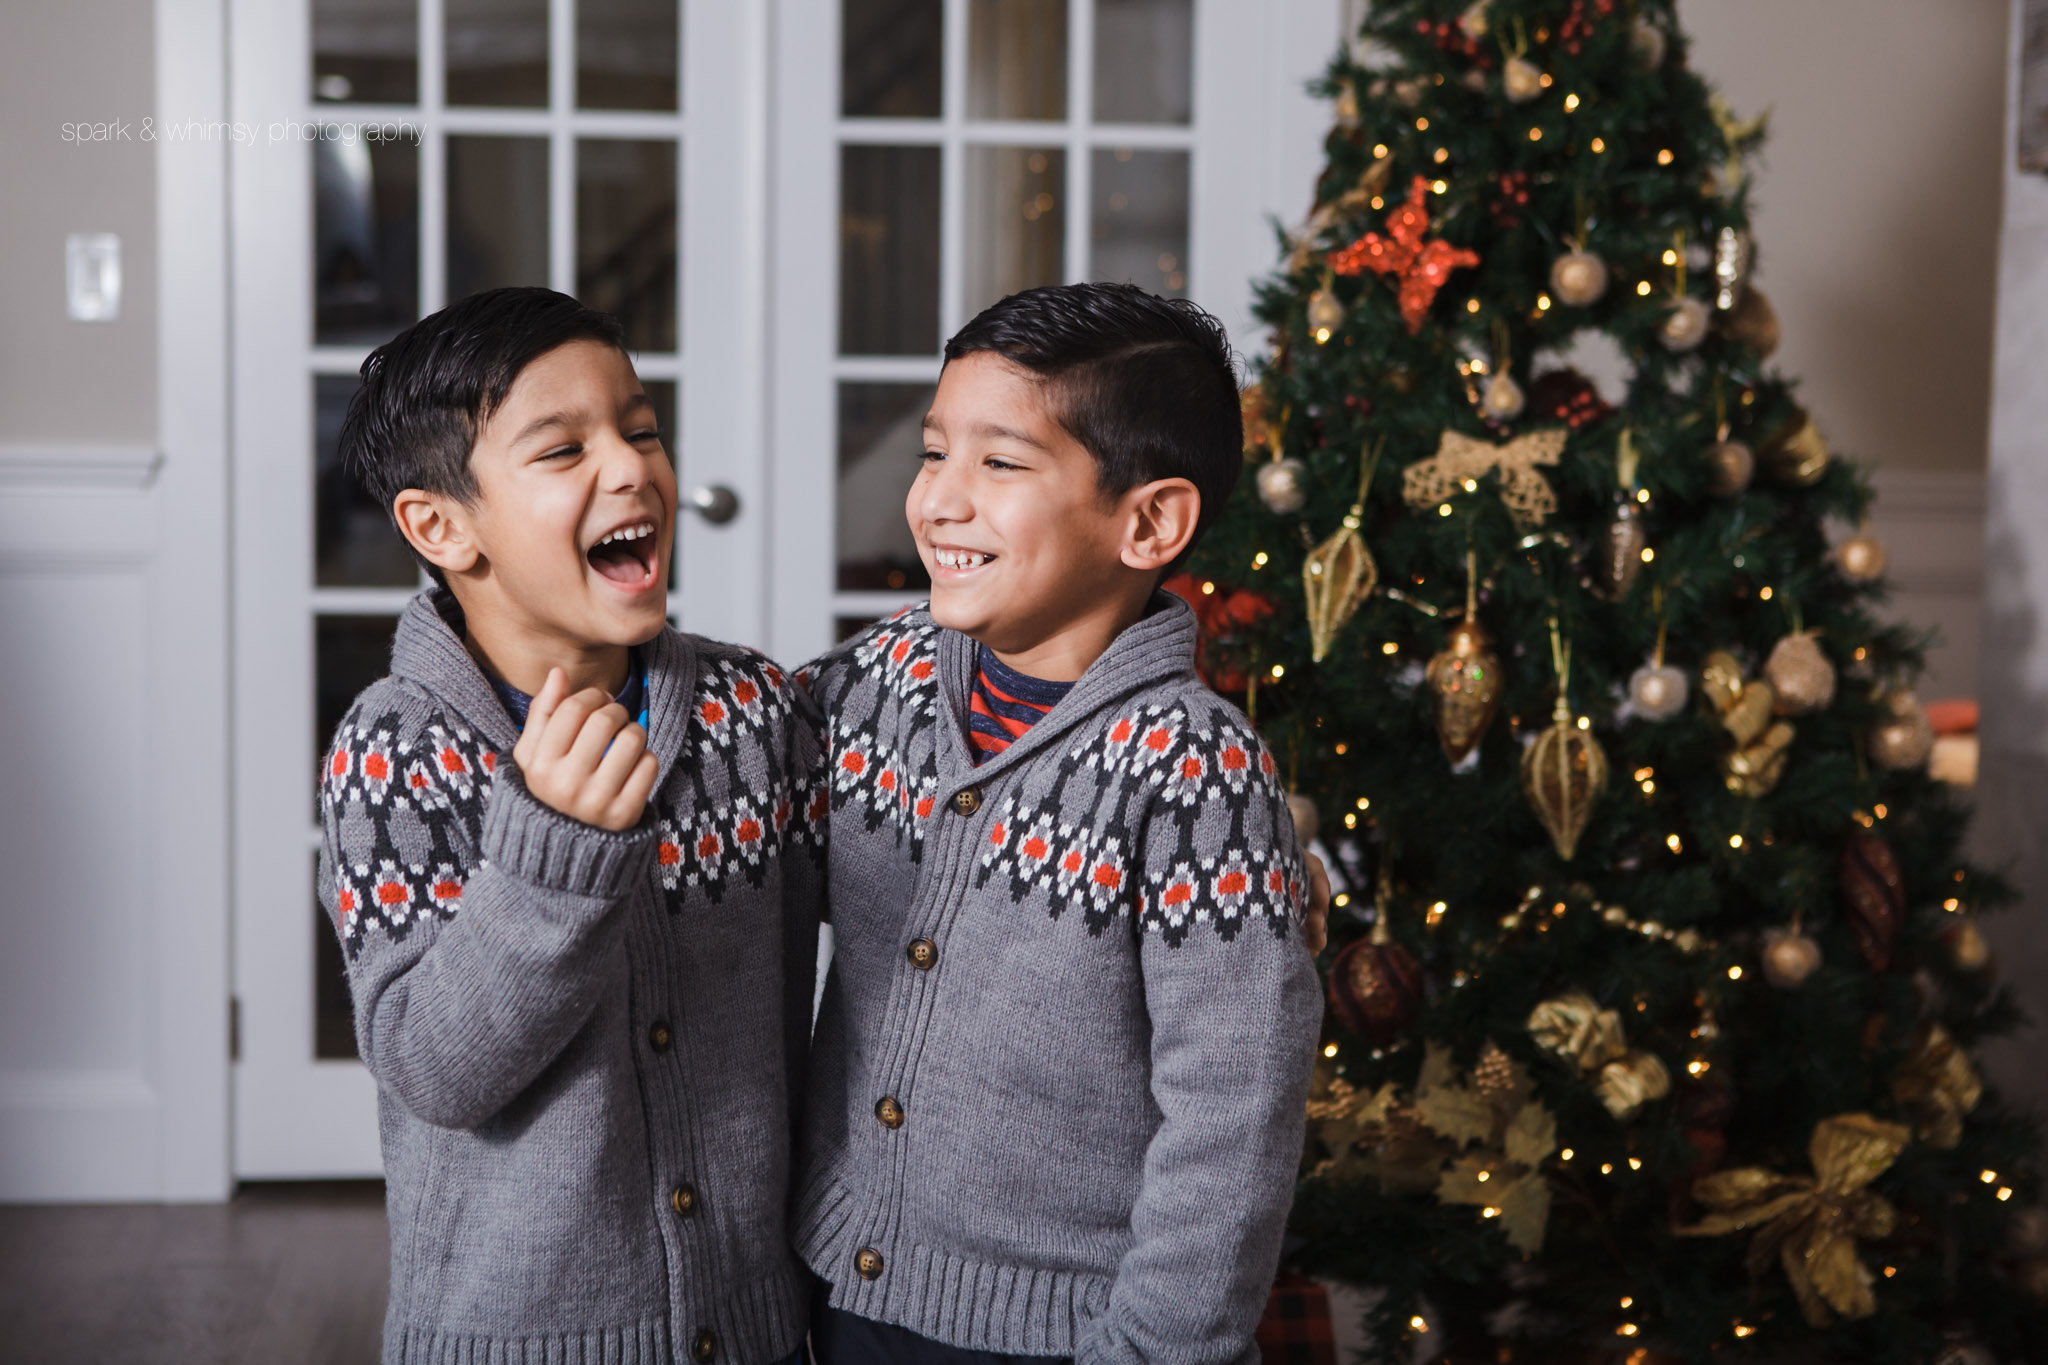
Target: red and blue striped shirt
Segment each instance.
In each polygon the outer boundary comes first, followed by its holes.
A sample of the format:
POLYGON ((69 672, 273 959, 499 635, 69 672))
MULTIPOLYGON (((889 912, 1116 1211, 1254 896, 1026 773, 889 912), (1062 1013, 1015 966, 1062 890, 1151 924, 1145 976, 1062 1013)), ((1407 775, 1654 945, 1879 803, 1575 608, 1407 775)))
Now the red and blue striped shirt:
POLYGON ((969 736, 977 764, 1009 747, 1066 695, 1074 684, 1037 679, 1007 667, 985 646, 978 650, 976 675, 970 699, 969 736))

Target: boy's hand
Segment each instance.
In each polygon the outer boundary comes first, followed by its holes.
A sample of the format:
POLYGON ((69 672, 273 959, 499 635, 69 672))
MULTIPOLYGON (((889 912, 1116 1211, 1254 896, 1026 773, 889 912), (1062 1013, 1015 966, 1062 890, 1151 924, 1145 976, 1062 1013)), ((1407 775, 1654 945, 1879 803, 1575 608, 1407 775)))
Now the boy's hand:
POLYGON ((1324 864, 1314 853, 1305 853, 1311 892, 1311 902, 1302 924, 1302 936, 1312 955, 1319 955, 1327 945, 1328 912, 1331 899, 1331 886, 1324 864))
POLYGON ((658 762, 646 748, 646 732, 599 689, 590 688, 568 697, 565 672, 554 667, 531 704, 526 724, 513 752, 528 791, 547 806, 578 821, 616 832, 631 828, 638 820, 656 781, 658 762))

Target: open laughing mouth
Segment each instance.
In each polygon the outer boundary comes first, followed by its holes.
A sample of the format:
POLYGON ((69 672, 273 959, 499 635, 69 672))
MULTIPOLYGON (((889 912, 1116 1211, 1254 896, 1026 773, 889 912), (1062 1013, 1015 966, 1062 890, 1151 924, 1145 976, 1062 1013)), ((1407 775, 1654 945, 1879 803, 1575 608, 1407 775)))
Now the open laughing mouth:
POLYGON ((586 558, 601 577, 623 588, 635 589, 645 587, 654 580, 659 568, 659 543, 656 538, 657 524, 653 519, 642 519, 617 528, 600 538, 586 553, 586 558))

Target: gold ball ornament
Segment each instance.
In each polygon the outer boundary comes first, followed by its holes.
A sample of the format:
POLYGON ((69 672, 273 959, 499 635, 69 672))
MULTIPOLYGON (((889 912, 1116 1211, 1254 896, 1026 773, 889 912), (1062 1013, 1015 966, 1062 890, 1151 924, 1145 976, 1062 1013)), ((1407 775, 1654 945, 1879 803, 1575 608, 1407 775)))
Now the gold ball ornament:
POLYGON ((1287 799, 1299 842, 1305 845, 1315 840, 1319 833, 1320 823, 1319 810, 1313 799, 1299 792, 1290 792, 1287 799))
POLYGON ((1491 377, 1483 390, 1480 405, 1481 412, 1489 420, 1503 423, 1511 421, 1523 412, 1526 400, 1522 389, 1509 374, 1502 372, 1491 377))
POLYGON ((1706 458, 1709 468, 1709 488, 1714 495, 1722 497, 1734 496, 1747 489, 1754 477, 1755 457, 1749 446, 1739 441, 1723 440, 1715 443, 1707 452, 1706 458))
POLYGON ((1305 470, 1304 462, 1291 457, 1260 464, 1255 477, 1258 495, 1262 503, 1272 512, 1282 515, 1290 515, 1301 510, 1306 501, 1305 470))
POLYGON ((1897 772, 1918 768, 1927 762, 1935 741, 1935 733, 1927 713, 1911 690, 1901 690, 1888 695, 1886 699, 1889 716, 1872 730, 1869 740, 1870 759, 1883 767, 1897 772))
POLYGON ((1712 318, 1708 306, 1701 300, 1687 296, 1675 299, 1659 328, 1659 339, 1666 349, 1675 353, 1689 352, 1701 345, 1709 334, 1712 318))
POLYGON ((1764 975, 1771 984, 1783 989, 1795 989, 1804 983, 1822 963, 1821 951, 1817 942, 1796 927, 1766 930, 1761 958, 1764 975))
POLYGON ((1443 751, 1454 765, 1461 762, 1478 746, 1498 707, 1502 690, 1500 666, 1484 627, 1469 617, 1452 626, 1446 645, 1429 662, 1425 678, 1433 695, 1436 726, 1443 751))
POLYGON ((1486 37, 1491 27, 1488 11, 1492 0, 1475 0, 1461 14, 1457 22, 1461 30, 1465 35, 1474 39, 1482 39, 1486 37))
POLYGON ((1609 270, 1599 256, 1585 250, 1576 250, 1560 256, 1554 261, 1550 274, 1551 287, 1560 300, 1571 307, 1588 307, 1604 296, 1609 284, 1609 270))
POLYGON ((1755 350, 1762 357, 1770 357, 1778 347, 1781 335, 1779 323, 1774 309, 1762 292, 1751 283, 1741 291, 1739 297, 1731 309, 1719 315, 1717 324, 1724 335, 1755 350))
POLYGON ((1631 32, 1631 46, 1641 67, 1645 70, 1654 71, 1662 67, 1668 50, 1667 38, 1661 28, 1638 18, 1631 32))
POLYGON ((1809 714, 1823 709, 1832 702, 1836 689, 1836 670, 1821 649, 1813 632, 1801 631, 1782 638, 1774 647, 1764 666, 1764 676, 1774 694, 1776 714, 1790 716, 1809 714))
POLYGON ((1989 965, 1991 958, 1990 946, 1974 916, 1966 916, 1943 936, 1949 950, 1951 960, 1958 969, 1968 972, 1979 972, 1989 965))
POLYGON ((1306 313, 1309 328, 1319 342, 1324 342, 1341 327, 1345 319, 1345 308, 1329 287, 1322 287, 1313 292, 1308 303, 1306 313))
POLYGON ((1689 680, 1684 670, 1668 665, 1647 663, 1634 671, 1628 684, 1629 697, 1637 713, 1651 720, 1661 721, 1679 714, 1689 701, 1689 680))
POLYGON ((1844 575, 1853 582, 1866 583, 1875 581, 1883 576, 1888 564, 1888 554, 1882 543, 1873 536, 1866 534, 1859 534, 1843 541, 1836 549, 1837 563, 1844 575))
POLYGON ((1543 92, 1542 70, 1535 64, 1520 56, 1510 56, 1504 64, 1502 74, 1503 90, 1508 100, 1516 104, 1525 104, 1538 98, 1543 92))
POLYGON ((1829 447, 1810 416, 1803 410, 1795 409, 1793 416, 1767 436, 1759 451, 1761 463, 1775 479, 1795 487, 1806 488, 1817 484, 1826 473, 1831 460, 1829 447))

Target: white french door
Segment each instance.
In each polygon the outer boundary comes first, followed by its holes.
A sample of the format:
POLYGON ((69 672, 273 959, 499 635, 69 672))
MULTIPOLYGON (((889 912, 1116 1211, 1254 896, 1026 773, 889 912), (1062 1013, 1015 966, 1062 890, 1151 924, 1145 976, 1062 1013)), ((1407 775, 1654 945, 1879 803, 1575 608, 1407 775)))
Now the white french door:
POLYGON ((339 952, 314 900, 317 753, 358 689, 386 671, 392 624, 421 578, 386 518, 337 464, 336 435, 366 352, 424 314, 481 288, 546 284, 619 315, 687 490, 723 485, 737 492, 739 515, 719 524, 688 517, 679 528, 677 611, 695 630, 760 642, 760 575, 737 570, 766 560, 758 446, 762 411, 758 296, 765 257, 758 185, 763 102, 764 9, 705 0, 296 0, 234 7, 232 115, 248 136, 232 162, 235 391, 236 981, 239 1021, 233 1168, 242 1179, 375 1174, 379 1168, 373 1087, 355 1055, 339 952))
POLYGON ((354 693, 385 671, 393 620, 420 580, 400 541, 336 462, 336 433, 366 352, 422 315, 479 288, 543 283, 620 314, 689 495, 731 492, 737 516, 678 519, 676 614, 687 629, 757 645, 794 664, 923 589, 900 510, 944 337, 1002 292, 1062 280, 1126 279, 1210 306, 1247 348, 1250 282, 1272 259, 1271 214, 1299 214, 1317 165, 1323 114, 1297 92, 1336 40, 1335 0, 726 0, 286 0, 233 7, 231 46, 234 396, 235 976, 240 1021, 233 1132, 239 1178, 363 1176, 378 1172, 374 1090, 355 1054, 339 954, 314 898, 316 759, 354 693))
MULTIPOLYGON (((1270 150, 1289 135, 1299 87, 1327 58, 1338 34, 1335 3, 1272 5, 1261 0, 848 0, 801 7, 811 21, 778 28, 775 168, 776 282, 772 339, 778 400, 772 446, 778 542, 815 548, 774 579, 770 634, 776 651, 795 659, 918 597, 927 585, 902 514, 945 337, 999 296, 1036 285, 1089 280, 1125 281, 1196 300, 1222 316, 1241 347, 1249 346, 1250 283, 1272 260, 1270 150)), ((1305 208, 1312 171, 1285 190, 1285 214, 1305 208)), ((1299 130, 1310 168, 1318 148, 1312 122, 1299 130)))

